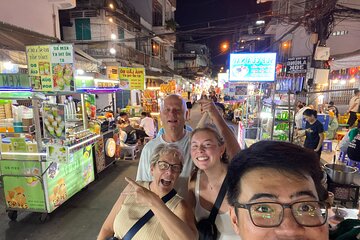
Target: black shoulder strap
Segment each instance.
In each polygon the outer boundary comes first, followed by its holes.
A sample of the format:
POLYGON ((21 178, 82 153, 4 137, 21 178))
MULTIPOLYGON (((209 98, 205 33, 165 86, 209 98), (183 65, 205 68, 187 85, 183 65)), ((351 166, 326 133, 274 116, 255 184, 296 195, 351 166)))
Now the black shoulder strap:
POLYGON ((228 175, 226 175, 222 184, 216 200, 213 207, 211 211, 208 219, 213 223, 214 223, 220 207, 222 203, 226 193, 228 189, 228 186, 227 181, 228 175))
MULTIPOLYGON (((124 236, 122 239, 125 240, 131 240, 133 237, 146 223, 147 222, 154 216, 154 214, 150 209, 145 215, 136 222, 124 236)), ((177 194, 176 190, 172 189, 170 192, 163 197, 162 196, 162 201, 165 203, 169 201, 171 199, 177 194)))

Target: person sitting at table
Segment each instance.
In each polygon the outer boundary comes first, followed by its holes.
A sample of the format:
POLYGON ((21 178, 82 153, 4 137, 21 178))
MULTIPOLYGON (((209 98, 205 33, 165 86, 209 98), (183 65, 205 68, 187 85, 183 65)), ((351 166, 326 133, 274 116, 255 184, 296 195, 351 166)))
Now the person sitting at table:
POLYGON ((130 124, 130 122, 128 114, 125 112, 120 112, 119 116, 117 117, 117 121, 123 120, 124 121, 129 124, 130 124))
POLYGON ((145 136, 143 137, 148 137, 153 138, 155 133, 155 127, 153 118, 149 117, 147 112, 142 112, 141 115, 141 119, 139 127, 143 130, 144 130, 145 136))
POLYGON ((329 229, 327 223, 328 204, 324 202, 328 199, 328 193, 321 183, 323 175, 317 156, 315 152, 287 142, 261 141, 254 144, 249 148, 239 152, 230 163, 228 170, 228 191, 227 196, 230 206, 230 215, 233 228, 242 240, 294 239, 303 240, 329 240, 329 229))
POLYGON ((153 180, 149 182, 136 182, 128 178, 125 179, 129 183, 120 195, 103 225, 98 236, 97 240, 104 240, 113 236, 117 239, 124 239, 124 236, 128 236, 129 230, 146 214, 151 210, 153 216, 137 231, 133 237, 128 239, 139 240, 165 239, 178 240, 197 239, 197 231, 195 226, 194 215, 192 211, 187 205, 184 199, 176 193, 173 187, 179 176, 182 170, 184 160, 181 152, 177 146, 173 144, 161 144, 157 146, 151 159, 151 173, 153 180))
POLYGON ((118 122, 118 125, 119 129, 125 133, 126 133, 126 137, 123 133, 120 132, 120 141, 124 140, 124 143, 132 145, 137 143, 137 135, 136 131, 126 120, 122 119, 121 118, 118 122))
POLYGON ((335 105, 333 101, 330 101, 327 108, 328 111, 332 111, 336 114, 335 115, 337 119, 339 117, 339 113, 338 109, 335 105))
POLYGON ((339 126, 337 118, 332 110, 331 109, 328 113, 330 118, 328 129, 326 132, 326 139, 330 139, 330 140, 334 139, 336 132, 339 126))

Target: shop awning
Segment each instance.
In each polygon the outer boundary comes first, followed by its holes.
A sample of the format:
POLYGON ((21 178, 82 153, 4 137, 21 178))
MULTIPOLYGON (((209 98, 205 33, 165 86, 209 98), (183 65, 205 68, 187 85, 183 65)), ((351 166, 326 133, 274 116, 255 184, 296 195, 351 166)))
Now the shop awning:
POLYGON ((35 45, 48 44, 60 42, 60 40, 54 37, 48 36, 29 30, 12 25, 4 22, 0 22, 0 49, 12 50, 17 51, 25 51, 25 45, 35 45))
MULTIPOLYGON (((9 24, 0 21, 0 61, 10 61, 16 64, 26 65, 27 63, 25 49, 27 45, 42 45, 60 43, 61 41, 54 37, 48 36, 29 30, 25 29, 9 24)), ((101 61, 97 60, 78 48, 74 47, 75 55, 75 67, 80 68, 86 71, 98 71, 98 67, 101 63, 101 61)))
POLYGON ((343 69, 360 66, 360 49, 350 53, 340 54, 332 56, 335 60, 334 60, 330 62, 330 66, 331 70, 338 70, 343 69))

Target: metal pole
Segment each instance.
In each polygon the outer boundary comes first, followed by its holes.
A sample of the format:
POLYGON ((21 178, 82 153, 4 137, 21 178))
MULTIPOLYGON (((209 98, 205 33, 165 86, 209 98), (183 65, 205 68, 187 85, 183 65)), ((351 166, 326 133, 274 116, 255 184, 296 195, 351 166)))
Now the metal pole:
POLYGON ((84 95, 82 92, 80 95, 81 96, 82 112, 83 124, 84 130, 87 129, 88 129, 88 121, 86 111, 85 105, 86 107, 84 95))
POLYGON ((37 143, 38 151, 41 152, 42 150, 42 135, 40 121, 40 113, 39 104, 40 104, 39 100, 34 100, 34 99, 32 100, 33 112, 35 128, 35 138, 37 143))
POLYGON ((353 91, 357 89, 358 88, 349 88, 351 89, 346 89, 330 90, 326 90, 320 91, 310 92, 304 93, 307 95, 321 93, 335 92, 344 91, 353 91))

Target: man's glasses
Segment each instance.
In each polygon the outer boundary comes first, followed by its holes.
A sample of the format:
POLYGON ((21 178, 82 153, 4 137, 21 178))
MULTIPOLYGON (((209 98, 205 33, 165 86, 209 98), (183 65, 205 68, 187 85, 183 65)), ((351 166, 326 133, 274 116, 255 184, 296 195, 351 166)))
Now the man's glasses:
POLYGON ((272 202, 263 202, 246 204, 242 204, 237 202, 234 204, 235 208, 243 208, 248 210, 252 221, 255 226, 267 228, 280 226, 283 220, 284 216, 284 208, 290 208, 295 220, 299 225, 307 227, 315 227, 320 226, 326 223, 327 219, 327 208, 326 204, 321 202, 315 201, 300 201, 289 204, 283 204, 272 202))
POLYGON ((169 169, 171 166, 171 169, 172 171, 177 173, 181 173, 182 169, 182 164, 171 164, 167 162, 163 161, 158 161, 157 163, 159 167, 160 170, 164 170, 164 171, 169 169))

